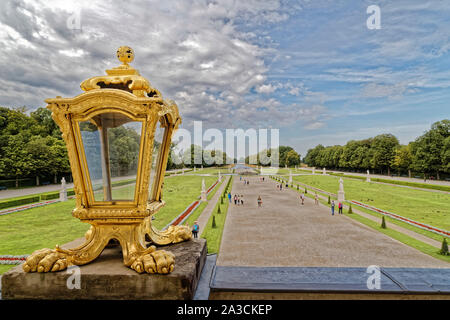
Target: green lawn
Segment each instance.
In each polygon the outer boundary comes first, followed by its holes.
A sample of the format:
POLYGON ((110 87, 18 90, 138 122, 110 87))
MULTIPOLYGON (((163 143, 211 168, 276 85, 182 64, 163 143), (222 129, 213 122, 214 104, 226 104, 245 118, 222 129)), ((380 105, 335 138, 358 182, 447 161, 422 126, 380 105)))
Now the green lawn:
POLYGON ((155 214, 155 219, 153 222, 156 228, 162 228, 165 226, 177 216, 190 204, 200 196, 202 179, 205 179, 206 188, 209 188, 217 179, 217 177, 211 176, 180 175, 178 176, 174 176, 164 180, 163 199, 166 203, 166 206, 162 208, 159 212, 155 214))
POLYGON ((0 265, 0 275, 4 273, 14 267, 18 265, 0 265))
MULTIPOLYGON (((188 223, 190 227, 191 226, 194 224, 194 223, 202 213, 206 206, 207 206, 208 202, 202 202, 192 214, 186 219, 185 223, 188 223)), ((215 195, 222 184, 223 182, 224 184, 226 180, 224 177, 222 180, 222 183, 217 184, 216 186, 208 196, 207 199, 210 200, 215 195)), ((218 199, 219 203, 220 203, 220 198, 218 199)))
POLYGON ((53 204, 10 214, 4 216, 0 216, 0 254, 5 255, 18 255, 29 254, 38 249, 47 247, 52 248, 57 244, 61 245, 83 236, 85 232, 89 229, 89 225, 84 223, 77 219, 72 217, 71 212, 75 205, 75 200, 70 200, 65 202, 60 202, 53 204))
POLYGON ((187 174, 211 174, 218 175, 219 170, 220 171, 222 175, 230 173, 226 167, 218 168, 220 167, 210 167, 212 168, 208 168, 200 169, 202 168, 197 168, 195 172, 193 171, 191 171, 187 174))
MULTIPOLYGON (((16 255, 29 254, 38 249, 45 248, 53 248, 57 244, 61 245, 83 236, 85 232, 89 229, 89 225, 84 223, 77 219, 72 217, 71 212, 75 205, 75 200, 70 200, 65 202, 60 202, 53 204, 6 215, 0 217, 0 255, 16 255)), ((204 178, 206 186, 209 187, 216 179, 216 177, 211 177, 189 176, 185 175, 166 179, 163 194, 163 198, 167 204, 156 215, 156 220, 154 220, 156 227, 162 228, 186 208, 192 202, 200 195, 202 178, 204 178)), ((126 186, 114 190, 119 194, 129 192, 130 186, 126 186)), ((1 266, 0 273, 6 271, 11 266, 1 266)))
MULTIPOLYGON (((344 178, 344 187, 346 199, 359 201, 412 219, 416 221, 431 225, 446 230, 450 230, 450 195, 442 193, 425 191, 367 182, 353 179, 348 179, 344 178)), ((333 193, 337 193, 339 186, 339 177, 334 176, 312 175, 306 176, 294 176, 292 180, 301 182, 321 189, 333 193)))
MULTIPOLYGON (((220 198, 214 209, 208 222, 206 227, 200 237, 207 240, 208 254, 217 253, 219 252, 222 236, 224 226, 228 209, 229 203, 228 199, 224 197, 223 204, 221 204, 220 198), (213 217, 215 217, 216 227, 217 228, 213 228, 212 225, 213 217), (221 214, 217 213, 219 205, 221 209, 221 214)), ((233 176, 231 178, 228 190, 231 190, 233 176)))
MULTIPOLYGON (((344 210, 344 215, 353 219, 373 229, 383 233, 390 237, 399 241, 420 251, 433 257, 450 263, 450 256, 444 256, 438 253, 439 249, 411 237, 395 230, 389 228, 389 223, 397 223, 398 221, 386 217, 387 229, 381 228, 380 224, 373 221, 356 213, 348 214, 348 209, 344 210)), ((403 227, 408 227, 412 230, 416 232, 424 231, 423 232, 424 235, 430 236, 431 232, 416 228, 411 226, 404 223, 398 223, 403 227)), ((435 234, 432 234, 435 239, 442 242, 443 237, 435 234)), ((319 197, 319 201, 324 205, 329 206, 326 200, 319 197)), ((307 197, 314 198, 314 191, 311 191, 306 194, 307 197)), ((301 192, 305 189, 300 188, 299 192, 301 192)), ((297 188, 294 186, 294 191, 297 188)), ((331 199, 337 199, 332 197, 331 197, 331 199)), ((358 206, 358 210, 360 209, 358 206)))

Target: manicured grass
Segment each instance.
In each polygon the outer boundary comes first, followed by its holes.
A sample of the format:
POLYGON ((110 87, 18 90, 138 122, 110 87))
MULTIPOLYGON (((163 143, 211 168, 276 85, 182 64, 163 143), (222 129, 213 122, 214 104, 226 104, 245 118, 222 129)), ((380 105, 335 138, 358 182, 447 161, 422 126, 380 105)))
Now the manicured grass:
POLYGON ((89 225, 82 222, 76 218, 72 217, 71 212, 75 205, 75 200, 71 200, 64 202, 60 202, 53 204, 6 215, 0 217, 0 254, 7 255, 17 255, 30 254, 37 249, 46 248, 53 248, 57 244, 61 245, 83 236, 85 232, 89 229, 89 225))
POLYGON ((217 177, 211 176, 180 175, 178 176, 174 176, 164 180, 163 195, 163 199, 166 203, 165 207, 155 214, 155 219, 153 223, 156 228, 161 229, 181 213, 190 204, 200 196, 202 179, 205 179, 205 185, 208 189, 217 179, 217 177))
MULTIPOLYGON (((208 254, 217 253, 219 252, 223 231, 224 226, 228 209, 229 203, 228 199, 224 199, 224 204, 220 203, 220 198, 214 209, 208 222, 206 227, 200 237, 207 240, 208 254), (212 228, 212 222, 214 216, 217 228, 212 228), (217 211, 220 204, 221 212, 219 215, 217 211)), ((228 190, 231 190, 232 183, 233 177, 231 177, 229 185, 228 190)))
MULTIPOLYGON (((188 218, 188 219, 184 222, 189 224, 189 226, 192 226, 194 223, 203 212, 208 203, 206 202, 202 202, 199 206, 188 218)), ((217 184, 216 186, 208 196, 207 199, 210 200, 218 191, 218 190, 223 183, 225 183, 226 179, 224 177, 222 180, 222 183, 217 184)), ((220 198, 219 196, 218 202, 220 203, 220 198)))
MULTIPOLYGON (((53 248, 57 244, 61 245, 83 236, 90 226, 71 216, 71 212, 75 205, 75 200, 70 200, 65 202, 60 202, 53 204, 6 215, 0 217, 0 254, 7 255, 16 255, 29 254, 38 249, 45 248, 53 248)), ((201 187, 201 181, 204 177, 207 188, 217 179, 213 177, 180 176, 165 180, 165 185, 163 193, 163 199, 167 202, 166 207, 162 208, 156 215, 155 225, 159 228, 162 228, 180 213, 192 202, 200 195, 201 187)), ((130 185, 116 190, 126 192, 130 185)))
POLYGON ((18 265, 0 265, 0 275, 15 267, 16 266, 18 265))
MULTIPOLYGON (((442 236, 430 231, 422 229, 407 223, 392 218, 388 216, 385 216, 386 222, 391 224, 395 224, 406 229, 410 230, 423 235, 440 242, 442 241, 442 236)), ((378 218, 381 218, 381 214, 362 207, 357 206, 353 204, 353 210, 358 210, 371 215, 378 218)), ((316 191, 310 190, 307 196, 313 199, 316 191)), ((318 193, 328 198, 328 194, 318 192, 318 193)), ((331 196, 329 200, 337 200, 337 197, 331 196)), ((299 191, 300 193, 304 191, 304 187, 301 187, 299 191)), ((292 189, 296 190, 296 186, 295 183, 292 189)))
POLYGON ((202 169, 201 168, 197 168, 195 172, 194 171, 190 171, 189 174, 211 174, 218 175, 219 170, 220 171, 222 175, 230 173, 227 167, 213 167, 209 168, 210 167, 202 169))
MULTIPOLYGON (((395 230, 389 228, 389 224, 394 223, 401 226, 434 239, 442 243, 443 237, 425 230, 420 229, 399 221, 386 217, 385 217, 388 228, 386 229, 381 228, 381 224, 373 221, 356 213, 350 214, 347 213, 348 209, 344 209, 344 215, 345 215, 364 224, 393 238, 424 253, 436 258, 450 263, 450 256, 444 256, 439 253, 439 249, 395 230)), ((380 216, 366 209, 355 206, 355 209, 363 211, 378 217, 380 216)), ((313 199, 316 192, 312 191, 305 194, 309 198, 313 199)), ((325 199, 319 198, 319 202, 328 207, 330 206, 325 199)), ((331 200, 336 200, 336 197, 331 197, 331 200)), ((304 192, 302 188, 297 192, 304 192)), ((295 184, 292 189, 296 190, 295 184)))
POLYGON ((420 251, 433 257, 450 263, 450 256, 444 256, 439 253, 439 249, 436 248, 395 230, 389 228, 389 222, 386 229, 381 228, 380 224, 361 216, 357 214, 353 214, 343 213, 348 217, 360 222, 369 227, 387 235, 390 237, 399 241, 420 251))
MULTIPOLYGON (((450 230, 450 195, 446 194, 425 191, 386 185, 344 178, 344 187, 346 199, 359 201, 378 208, 398 214, 416 221, 431 225, 446 230, 450 230)), ((318 175, 310 176, 294 176, 292 180, 301 182, 321 189, 333 193, 337 193, 339 186, 339 177, 318 175)))

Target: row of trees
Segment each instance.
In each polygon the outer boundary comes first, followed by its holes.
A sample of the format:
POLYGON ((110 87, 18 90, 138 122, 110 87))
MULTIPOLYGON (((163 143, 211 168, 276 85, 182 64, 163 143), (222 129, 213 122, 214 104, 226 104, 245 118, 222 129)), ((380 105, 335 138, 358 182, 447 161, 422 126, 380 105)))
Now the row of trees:
POLYGON ((343 146, 338 145, 325 147, 320 144, 314 148, 309 150, 303 161, 310 166, 353 171, 361 171, 369 169, 382 173, 391 174, 391 169, 395 169, 398 174, 407 173, 411 176, 411 171, 422 173, 425 177, 435 175, 438 180, 441 173, 450 173, 450 120, 443 120, 433 124, 429 130, 413 141, 406 145, 401 145, 396 137, 391 134, 384 134, 371 138, 363 140, 352 140, 343 146))
POLYGON ((55 181, 59 174, 69 173, 70 169, 65 144, 62 140, 60 130, 51 117, 51 112, 45 108, 40 108, 33 112, 28 116, 23 108, 12 109, 0 107, 0 177, 4 179, 7 178, 15 178, 17 187, 19 178, 34 176, 39 184, 39 177, 54 177, 55 181))
POLYGON ((264 150, 255 155, 250 155, 245 158, 245 164, 255 164, 259 166, 276 166, 276 162, 278 161, 278 165, 281 167, 289 166, 287 167, 293 167, 301 164, 301 157, 292 147, 288 146, 280 146, 276 149, 264 150))
MULTIPOLYGON (((45 108, 40 108, 28 115, 25 108, 17 108, 13 109, 0 107, 0 180, 15 179, 15 186, 19 187, 19 179, 32 177, 37 181, 33 184, 39 185, 44 179, 58 183, 58 177, 69 176, 71 172, 65 143, 62 139, 60 130, 51 117, 51 111, 45 108)), ((123 126, 108 130, 110 166, 112 176, 122 176, 136 172, 138 160, 140 137, 136 130, 123 126)), ((230 159, 225 152, 217 150, 204 150, 199 146, 193 145, 179 154, 172 143, 166 170, 185 167, 202 166, 208 167, 219 163, 218 158, 222 159, 223 164, 230 163, 230 159)), ((96 178, 101 177, 100 157, 99 146, 94 142, 99 142, 99 133, 96 127, 89 122, 81 124, 83 140, 89 141, 86 146, 87 159, 91 173, 96 178)), ((159 143, 155 141, 155 147, 159 150, 159 143)))

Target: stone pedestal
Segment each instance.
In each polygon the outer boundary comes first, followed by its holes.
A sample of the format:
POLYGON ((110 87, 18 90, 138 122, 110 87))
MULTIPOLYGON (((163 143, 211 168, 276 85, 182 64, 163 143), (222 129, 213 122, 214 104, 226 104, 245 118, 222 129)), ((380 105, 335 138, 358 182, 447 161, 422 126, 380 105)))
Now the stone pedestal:
POLYGON ((66 182, 64 176, 61 181, 61 187, 59 195, 59 200, 62 201, 66 201, 68 200, 66 184, 66 182))
POLYGON ((345 200, 345 192, 343 191, 338 191, 338 202, 344 202, 345 200))
MULTIPOLYGON (((106 248, 98 258, 89 264, 80 267, 80 289, 69 289, 66 284, 72 280, 68 278, 72 276, 67 270, 51 273, 24 273, 21 264, 2 275, 2 299, 45 299, 49 300, 64 299, 86 299, 90 300, 101 299, 127 300, 166 299, 193 299, 206 258, 207 251, 205 239, 193 239, 186 242, 160 247, 175 254, 175 267, 173 272, 167 275, 139 274, 133 270, 124 266, 122 260, 121 246, 106 248)), ((79 239, 62 246, 66 248, 72 248, 83 243, 85 239, 79 239)))

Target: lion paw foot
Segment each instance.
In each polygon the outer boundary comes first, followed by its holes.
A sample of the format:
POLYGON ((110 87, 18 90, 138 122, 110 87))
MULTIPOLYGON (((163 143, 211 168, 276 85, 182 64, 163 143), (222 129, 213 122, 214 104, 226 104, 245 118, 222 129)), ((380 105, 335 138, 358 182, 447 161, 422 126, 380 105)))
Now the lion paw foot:
POLYGON ((66 254, 50 249, 42 249, 34 252, 28 257, 23 265, 23 270, 26 272, 54 272, 64 270, 68 267, 68 262, 66 254))
POLYGON ((144 272, 154 274, 154 273, 161 274, 167 274, 173 271, 174 267, 174 255, 170 252, 163 250, 158 250, 151 253, 145 254, 139 257, 135 260, 131 266, 132 269, 139 273, 143 273, 144 272))

